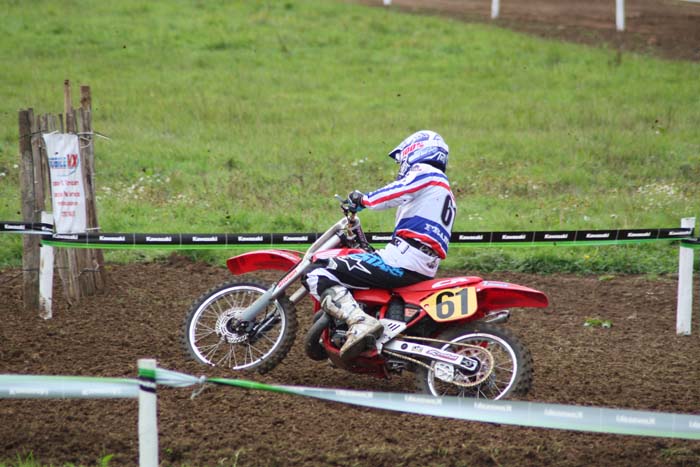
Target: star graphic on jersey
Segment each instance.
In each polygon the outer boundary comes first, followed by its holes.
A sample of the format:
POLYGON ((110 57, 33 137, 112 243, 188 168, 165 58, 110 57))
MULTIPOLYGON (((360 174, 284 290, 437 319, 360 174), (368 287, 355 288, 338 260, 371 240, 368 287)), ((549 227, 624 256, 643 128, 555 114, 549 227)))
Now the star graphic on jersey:
POLYGON ((367 274, 371 274, 369 270, 364 266, 359 258, 354 258, 351 256, 344 257, 340 257, 336 258, 336 261, 341 261, 346 264, 348 271, 352 271, 352 270, 356 269, 363 272, 367 274))
POLYGON ((336 270, 337 268, 337 264, 332 257, 328 259, 328 265, 325 267, 329 270, 336 270))

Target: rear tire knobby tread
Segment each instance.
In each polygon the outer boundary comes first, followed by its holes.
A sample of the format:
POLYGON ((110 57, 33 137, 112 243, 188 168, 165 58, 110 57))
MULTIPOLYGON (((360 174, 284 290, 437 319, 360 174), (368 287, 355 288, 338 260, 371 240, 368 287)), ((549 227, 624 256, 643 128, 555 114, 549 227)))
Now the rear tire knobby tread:
MULTIPOLYGON (((513 348, 519 367, 519 371, 511 388, 503 397, 509 398, 514 397, 522 397, 528 394, 531 388, 533 380, 534 364, 530 350, 523 344, 517 336, 508 329, 504 327, 487 323, 476 322, 450 328, 437 335, 437 339, 449 341, 459 336, 471 333, 483 333, 492 334, 502 338, 513 348)), ((417 389, 423 393, 430 394, 429 387, 427 381, 427 370, 418 367, 416 377, 417 389)))
MULTIPOLYGON (((269 357, 257 366, 247 369, 249 371, 254 370, 261 374, 267 373, 276 367, 286 356, 293 346, 298 328, 298 322, 294 304, 285 296, 281 296, 276 300, 283 308, 287 324, 283 338, 277 350, 269 357)), ((183 332, 181 336, 181 342, 190 357, 199 362, 202 363, 193 351, 188 339, 190 325, 193 318, 199 307, 212 295, 225 289, 237 286, 246 285, 266 290, 269 286, 254 282, 241 282, 229 281, 213 287, 205 292, 196 299, 188 310, 184 322, 183 332)), ((235 371, 246 371, 244 370, 232 370, 235 371)))

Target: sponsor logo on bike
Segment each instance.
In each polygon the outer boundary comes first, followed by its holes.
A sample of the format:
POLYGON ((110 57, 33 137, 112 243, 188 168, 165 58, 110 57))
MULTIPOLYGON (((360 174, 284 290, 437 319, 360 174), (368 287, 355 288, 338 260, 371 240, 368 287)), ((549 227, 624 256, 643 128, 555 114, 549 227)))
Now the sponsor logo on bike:
POLYGON ((468 277, 457 277, 443 280, 433 283, 432 288, 434 289, 443 288, 459 284, 466 282, 471 278, 468 277))
POLYGON ((461 360, 462 357, 459 356, 454 354, 441 352, 435 349, 431 349, 425 352, 426 355, 435 357, 439 358, 443 360, 447 360, 455 362, 461 360))

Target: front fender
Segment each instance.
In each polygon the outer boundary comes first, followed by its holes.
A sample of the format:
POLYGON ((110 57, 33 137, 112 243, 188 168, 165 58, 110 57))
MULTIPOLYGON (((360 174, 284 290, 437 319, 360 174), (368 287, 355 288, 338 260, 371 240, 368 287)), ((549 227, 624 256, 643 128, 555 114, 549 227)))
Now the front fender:
POLYGON ((486 312, 505 309, 513 307, 547 307, 549 303, 547 297, 544 293, 534 289, 510 283, 491 281, 484 281, 477 286, 477 300, 480 309, 486 312))
POLYGON ((292 250, 261 250, 247 253, 246 253, 229 258, 226 263, 228 268, 232 274, 237 275, 263 270, 275 270, 286 271, 290 269, 300 261, 304 257, 300 253, 292 250))

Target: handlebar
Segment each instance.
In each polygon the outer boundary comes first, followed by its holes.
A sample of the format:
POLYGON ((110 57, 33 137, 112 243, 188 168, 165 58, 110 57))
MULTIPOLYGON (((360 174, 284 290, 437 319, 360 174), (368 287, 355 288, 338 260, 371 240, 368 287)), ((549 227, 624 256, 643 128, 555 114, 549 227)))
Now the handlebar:
POLYGON ((347 220, 348 221, 343 230, 342 241, 350 247, 358 247, 364 250, 372 252, 374 249, 367 240, 361 225, 360 220, 355 209, 355 205, 348 199, 342 197, 336 194, 335 198, 340 201, 340 206, 347 220))
POLYGON ((347 217, 348 213, 356 214, 359 209, 349 198, 344 198, 337 194, 335 194, 335 197, 340 203, 341 208, 347 217))

